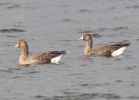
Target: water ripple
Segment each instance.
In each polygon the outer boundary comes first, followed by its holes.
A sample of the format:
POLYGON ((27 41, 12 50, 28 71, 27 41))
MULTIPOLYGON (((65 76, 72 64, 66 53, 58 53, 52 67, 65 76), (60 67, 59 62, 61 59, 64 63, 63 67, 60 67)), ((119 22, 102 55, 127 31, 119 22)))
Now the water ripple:
POLYGON ((25 32, 25 30, 19 29, 4 29, 0 30, 1 33, 8 33, 21 32, 25 32))
POLYGON ((101 94, 97 93, 87 94, 83 93, 85 94, 76 95, 64 96, 56 96, 52 97, 42 96, 41 95, 35 96, 35 99, 39 99, 50 100, 87 100, 97 98, 104 98, 109 99, 107 98, 112 99, 118 99, 122 98, 118 95, 114 94, 103 94, 99 93, 101 94))

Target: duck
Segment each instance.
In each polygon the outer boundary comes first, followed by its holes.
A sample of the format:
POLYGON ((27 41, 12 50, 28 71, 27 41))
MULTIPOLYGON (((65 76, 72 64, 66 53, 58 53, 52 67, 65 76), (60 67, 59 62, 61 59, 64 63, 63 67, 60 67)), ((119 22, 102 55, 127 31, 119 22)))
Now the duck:
POLYGON ((20 65, 24 65, 35 64, 45 64, 50 63, 55 64, 59 64, 60 61, 63 56, 69 52, 67 51, 56 51, 42 52, 34 54, 30 56, 28 54, 28 50, 29 48, 27 42, 23 40, 20 40, 19 43, 18 43, 13 47, 16 48, 21 48, 22 50, 21 54, 19 58, 19 61, 20 65))
POLYGON ((87 41, 86 47, 85 47, 84 51, 84 55, 88 56, 93 55, 104 56, 108 57, 112 57, 113 56, 114 57, 122 55, 125 49, 129 46, 130 46, 130 43, 118 44, 110 45, 100 46, 96 48, 92 49, 93 41, 93 40, 90 34, 85 34, 82 36, 77 40, 82 40, 87 41))

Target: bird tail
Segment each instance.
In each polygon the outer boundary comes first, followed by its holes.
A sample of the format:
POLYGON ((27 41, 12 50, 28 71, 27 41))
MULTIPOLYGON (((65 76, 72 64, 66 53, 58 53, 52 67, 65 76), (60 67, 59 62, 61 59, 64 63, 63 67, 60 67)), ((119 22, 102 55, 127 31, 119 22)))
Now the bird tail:
POLYGON ((125 43, 127 44, 123 44, 123 46, 127 46, 126 47, 131 45, 131 43, 125 43))
POLYGON ((125 47, 130 46, 131 43, 121 43, 119 44, 115 44, 111 46, 116 46, 125 47))
POLYGON ((49 53, 62 54, 66 54, 70 52, 68 51, 50 51, 49 53))

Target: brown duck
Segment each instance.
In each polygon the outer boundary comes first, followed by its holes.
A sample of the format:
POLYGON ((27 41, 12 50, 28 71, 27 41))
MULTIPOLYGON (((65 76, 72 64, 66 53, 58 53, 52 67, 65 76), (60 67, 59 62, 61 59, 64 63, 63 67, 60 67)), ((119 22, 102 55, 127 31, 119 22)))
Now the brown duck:
POLYGON ((107 56, 108 57, 113 56, 117 56, 122 55, 124 51, 127 47, 128 45, 129 47, 130 43, 122 44, 117 44, 111 45, 101 46, 96 48, 92 50, 92 42, 93 42, 92 38, 90 34, 85 34, 80 38, 77 40, 82 40, 87 41, 87 43, 84 51, 84 55, 88 56, 93 54, 101 56, 107 56))
POLYGON ((41 64, 52 63, 59 64, 60 60, 61 60, 62 56, 68 53, 67 51, 53 51, 44 53, 42 52, 34 54, 30 56, 28 56, 28 45, 26 41, 22 40, 13 47, 17 48, 21 48, 22 50, 19 60, 19 62, 21 65, 30 64, 41 64))

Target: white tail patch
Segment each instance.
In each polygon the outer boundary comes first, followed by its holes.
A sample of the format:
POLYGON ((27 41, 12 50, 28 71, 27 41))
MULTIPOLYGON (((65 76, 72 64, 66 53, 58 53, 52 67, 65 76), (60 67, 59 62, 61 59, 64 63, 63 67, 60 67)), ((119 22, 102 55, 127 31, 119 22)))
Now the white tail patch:
POLYGON ((127 47, 123 47, 117 50, 112 53, 112 56, 117 56, 122 55, 124 51, 127 47))
POLYGON ((59 63, 61 59, 63 55, 64 57, 64 54, 62 54, 58 56, 52 59, 51 58, 51 63, 58 64, 59 64, 59 63))

